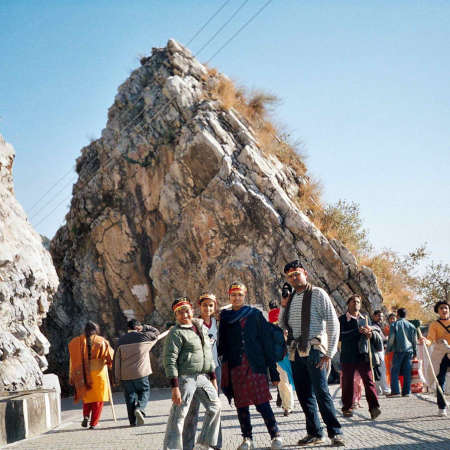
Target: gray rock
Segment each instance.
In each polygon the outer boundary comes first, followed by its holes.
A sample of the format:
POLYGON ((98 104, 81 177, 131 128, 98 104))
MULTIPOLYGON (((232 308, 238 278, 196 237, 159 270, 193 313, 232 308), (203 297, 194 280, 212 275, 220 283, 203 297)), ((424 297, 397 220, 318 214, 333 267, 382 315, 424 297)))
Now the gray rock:
POLYGON ((66 222, 51 241, 51 252, 62 281, 45 323, 45 331, 52 344, 49 360, 52 371, 63 377, 67 372, 67 342, 81 331, 87 318, 98 321, 105 335, 111 339, 124 331, 126 319, 134 317, 158 326, 173 319, 169 305, 176 296, 187 295, 194 301, 203 290, 213 289, 222 305, 228 303, 227 288, 231 280, 240 279, 247 284, 251 303, 266 308, 270 300, 279 298, 283 279, 282 270, 287 261, 299 258, 308 270, 311 281, 329 291, 339 313, 344 310, 346 297, 355 291, 365 296, 367 309, 378 308, 382 300, 375 278, 364 268, 359 268, 353 255, 338 242, 329 242, 295 202, 301 184, 308 182, 273 156, 265 157, 253 131, 237 111, 227 109, 217 100, 210 100, 208 90, 219 82, 182 46, 171 39, 166 48, 154 50, 121 86, 108 113, 108 121, 100 139, 83 149, 77 164, 79 176, 66 222), (139 114, 139 121, 129 124, 139 114))
POLYGON ((49 252, 44 248, 40 235, 32 229, 22 208, 14 197, 12 170, 14 155, 14 149, 0 136, 0 304, 0 391, 12 391, 37 388, 42 382, 42 371, 47 365, 45 355, 49 349, 49 342, 39 329, 48 307, 50 301, 58 286, 58 279, 49 252))

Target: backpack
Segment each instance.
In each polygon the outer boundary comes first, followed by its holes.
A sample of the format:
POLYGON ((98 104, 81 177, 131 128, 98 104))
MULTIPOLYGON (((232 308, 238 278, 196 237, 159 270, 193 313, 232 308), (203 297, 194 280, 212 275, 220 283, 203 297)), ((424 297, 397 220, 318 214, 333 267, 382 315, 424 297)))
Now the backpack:
POLYGON ((275 362, 279 362, 279 361, 283 360, 287 353, 287 348, 283 330, 278 326, 269 322, 266 322, 266 326, 268 327, 267 332, 269 339, 271 351, 271 356, 275 362))

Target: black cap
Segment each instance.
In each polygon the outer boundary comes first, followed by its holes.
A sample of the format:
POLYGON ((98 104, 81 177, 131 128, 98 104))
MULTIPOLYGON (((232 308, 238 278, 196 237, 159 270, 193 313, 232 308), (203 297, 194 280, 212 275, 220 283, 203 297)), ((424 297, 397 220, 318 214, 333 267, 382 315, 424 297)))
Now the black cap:
POLYGON ((132 319, 127 322, 127 326, 129 330, 134 330, 142 324, 136 319, 132 319))
POLYGON ((284 272, 285 274, 288 273, 289 270, 294 269, 300 268, 303 269, 303 267, 299 260, 295 260, 286 264, 284 268, 284 272))

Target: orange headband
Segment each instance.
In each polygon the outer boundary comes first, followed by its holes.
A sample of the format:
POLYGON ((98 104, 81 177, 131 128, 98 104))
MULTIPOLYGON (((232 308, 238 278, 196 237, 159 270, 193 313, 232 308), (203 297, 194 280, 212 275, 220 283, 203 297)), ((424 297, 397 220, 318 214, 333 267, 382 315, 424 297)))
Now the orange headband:
POLYGON ((174 312, 186 306, 192 307, 191 303, 190 302, 187 298, 183 298, 172 307, 173 311, 174 312))
POLYGON ((244 294, 247 292, 247 288, 244 285, 240 284, 233 284, 229 289, 228 293, 230 294, 234 292, 243 292, 244 294))
POLYGON ((208 299, 214 301, 217 305, 217 300, 215 295, 210 293, 203 293, 199 298, 198 302, 199 306, 201 304, 203 300, 208 299))

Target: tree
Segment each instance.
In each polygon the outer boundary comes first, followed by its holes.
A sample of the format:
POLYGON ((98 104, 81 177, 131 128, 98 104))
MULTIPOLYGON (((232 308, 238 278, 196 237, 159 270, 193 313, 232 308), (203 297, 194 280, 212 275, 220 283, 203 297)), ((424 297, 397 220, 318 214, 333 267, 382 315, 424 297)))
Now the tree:
POLYGON ((436 264, 432 262, 428 267, 424 276, 420 277, 418 288, 421 300, 426 307, 431 308, 434 303, 445 300, 450 301, 450 265, 441 263, 436 264))
POLYGON ((337 239, 358 256, 368 255, 372 249, 372 247, 368 239, 368 234, 367 230, 363 228, 360 213, 359 205, 355 202, 348 202, 345 200, 339 200, 337 203, 326 206, 320 219, 321 224, 320 228, 327 237, 337 239))

